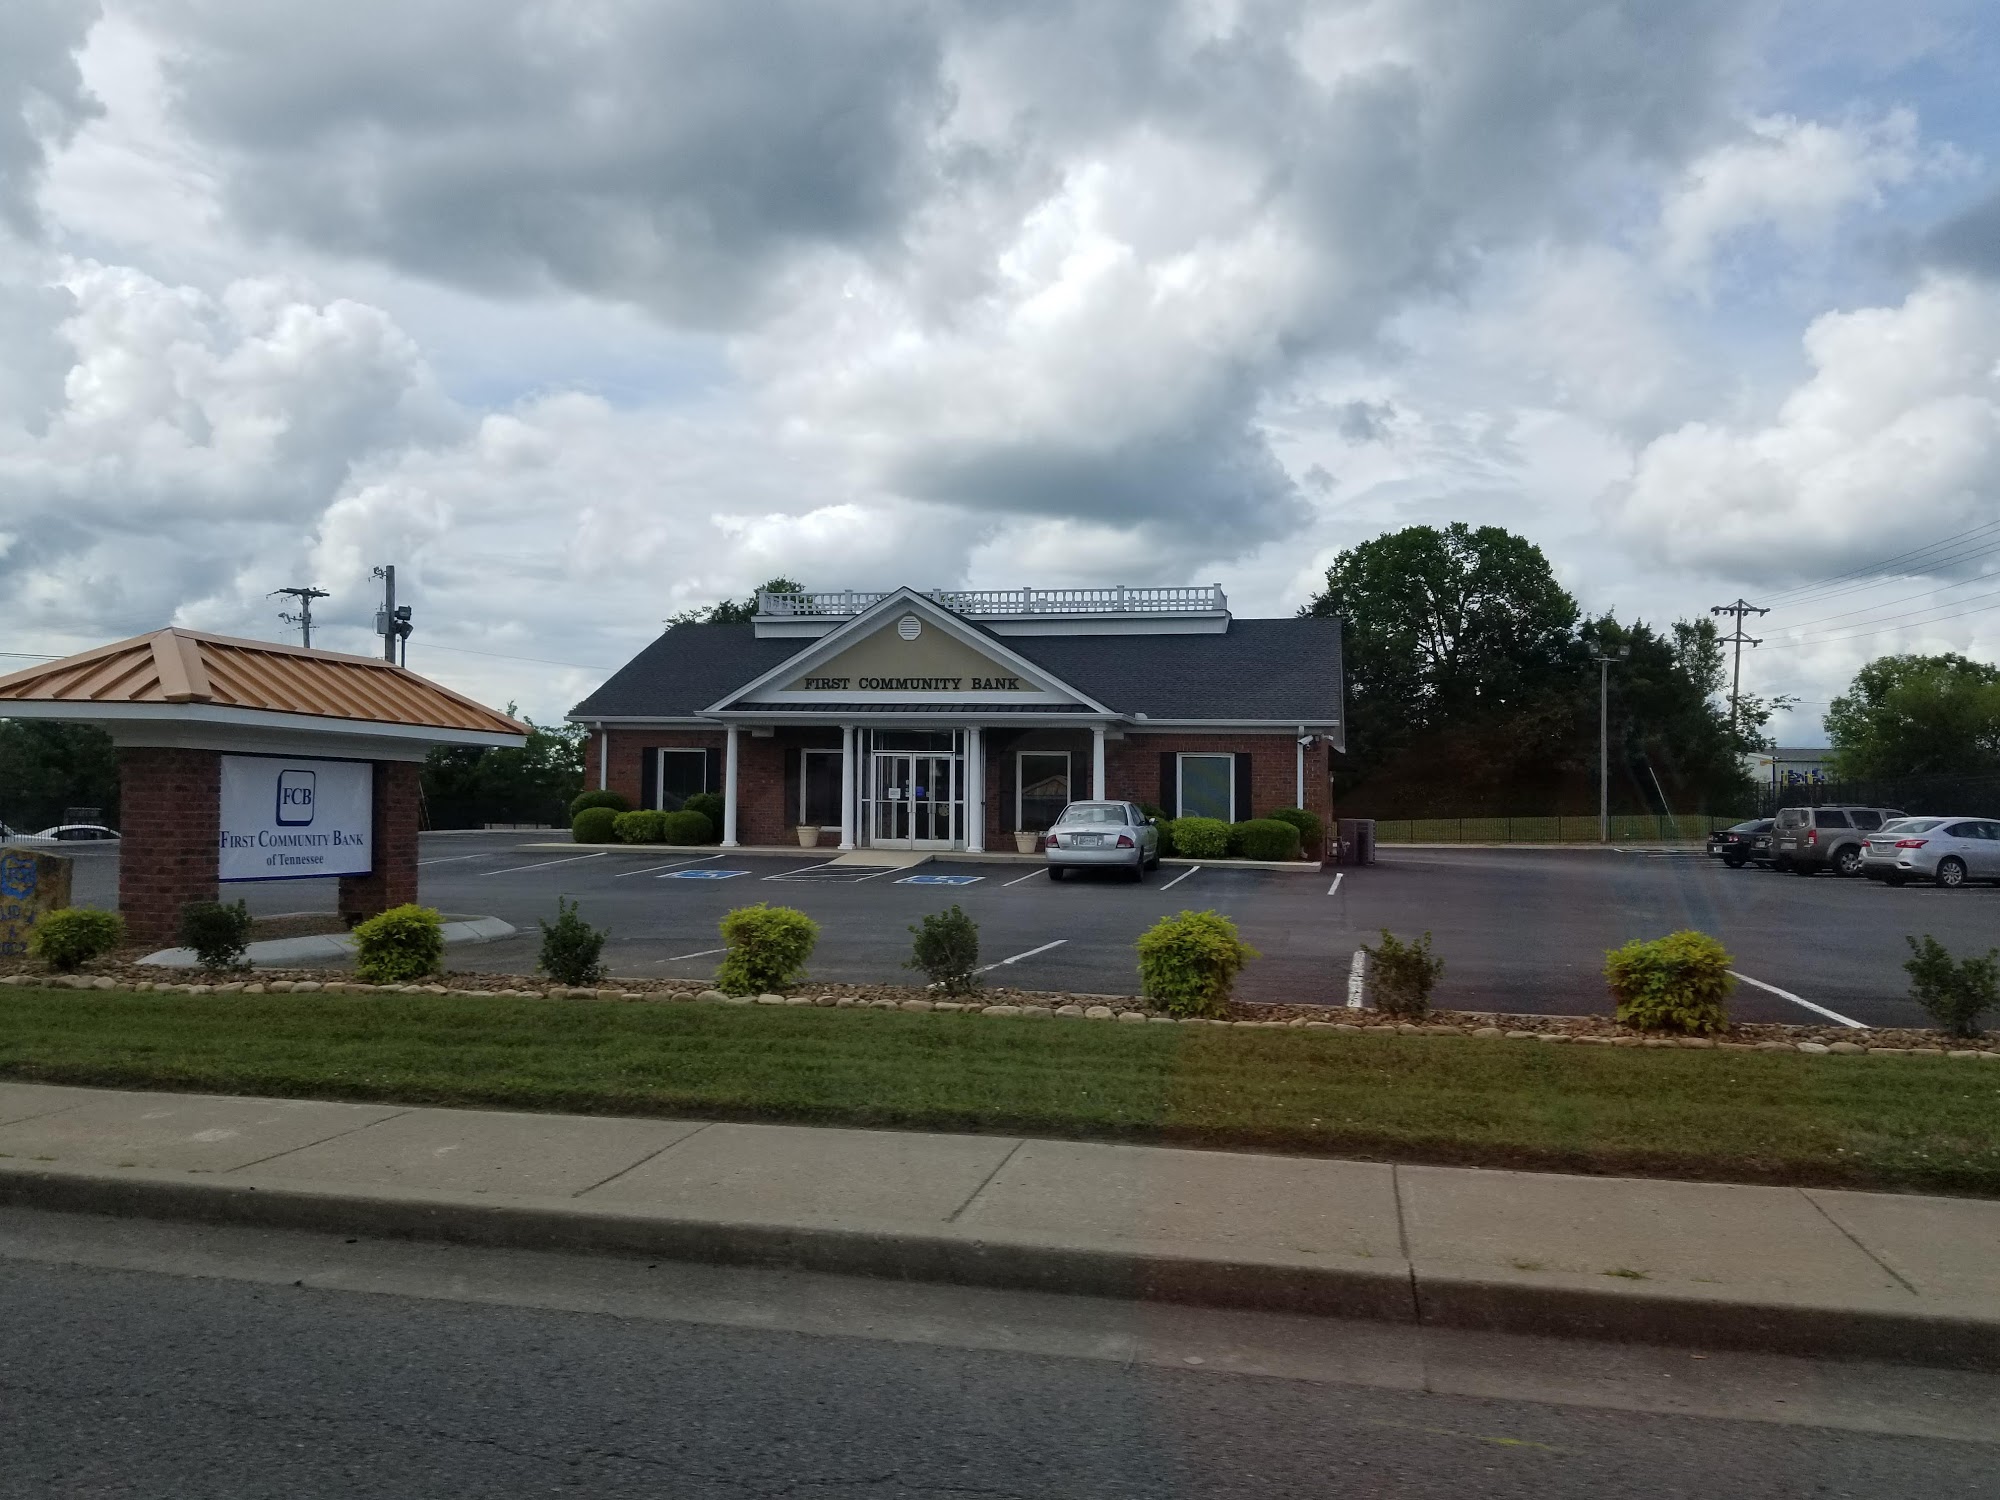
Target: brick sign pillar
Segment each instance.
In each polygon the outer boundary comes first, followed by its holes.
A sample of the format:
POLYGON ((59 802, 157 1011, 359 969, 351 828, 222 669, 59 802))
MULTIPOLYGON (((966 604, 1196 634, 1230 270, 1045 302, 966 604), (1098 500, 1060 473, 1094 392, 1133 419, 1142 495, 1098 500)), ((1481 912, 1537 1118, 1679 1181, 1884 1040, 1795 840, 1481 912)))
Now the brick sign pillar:
POLYGON ((129 747, 119 751, 122 837, 119 862, 119 905, 129 943, 164 947, 177 943, 181 909, 189 901, 218 899, 220 755, 208 750, 129 747))
POLYGON ((339 879, 338 910, 350 926, 398 905, 416 902, 418 890, 417 857, 420 814, 419 765, 414 762, 373 762, 372 873, 366 876, 344 876, 339 879))

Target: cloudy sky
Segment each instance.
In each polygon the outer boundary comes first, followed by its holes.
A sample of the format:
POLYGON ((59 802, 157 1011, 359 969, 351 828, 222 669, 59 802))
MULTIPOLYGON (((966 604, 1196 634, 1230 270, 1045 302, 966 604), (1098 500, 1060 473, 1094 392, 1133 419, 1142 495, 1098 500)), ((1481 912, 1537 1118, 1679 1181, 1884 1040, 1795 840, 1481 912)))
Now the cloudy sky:
POLYGON ((1804 700, 1780 736, 1817 743, 1820 711, 1863 659, 1896 648, 2000 653, 2000 20, 1983 0, 774 0, 258 0, 10 0, 0 13, 0 576, 8 604, 0 667, 172 623, 280 639, 277 586, 327 588, 320 644, 370 651, 374 564, 393 561, 417 619, 411 665, 483 698, 554 718, 658 631, 662 617, 786 573, 819 588, 1221 582, 1244 615, 1295 609, 1338 549, 1399 525, 1459 520, 1508 526, 1539 541, 1585 607, 1666 621, 1742 595, 1772 606, 1745 680, 1804 700))

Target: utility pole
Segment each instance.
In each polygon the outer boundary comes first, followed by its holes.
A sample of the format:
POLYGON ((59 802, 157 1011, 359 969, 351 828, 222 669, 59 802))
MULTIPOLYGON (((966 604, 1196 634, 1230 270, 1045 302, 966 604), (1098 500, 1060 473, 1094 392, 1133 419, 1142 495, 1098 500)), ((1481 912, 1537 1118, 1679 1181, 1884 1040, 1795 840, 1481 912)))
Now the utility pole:
POLYGON ((1600 795, 1600 843, 1609 843, 1608 785, 1608 667, 1612 662, 1630 658, 1630 645, 1621 645, 1615 655, 1594 653, 1592 658, 1600 667, 1600 758, 1599 773, 1600 795))
POLYGON ((299 612, 295 614, 281 614, 280 618, 284 623, 300 625, 302 632, 302 645, 309 650, 312 646, 311 629, 312 625, 311 608, 313 600, 330 597, 329 593, 313 587, 295 587, 273 590, 268 597, 287 596, 295 597, 299 602, 299 612))
POLYGON ((1722 638, 1722 643, 1734 645, 1734 664, 1732 673, 1731 708, 1730 720, 1732 736, 1740 738, 1739 711, 1741 651, 1744 645, 1756 646, 1761 644, 1761 638, 1749 638, 1742 628, 1745 618, 1748 614, 1764 615, 1770 612, 1768 608, 1751 605, 1740 596, 1738 600, 1728 605, 1711 607, 1711 616, 1731 616, 1734 621, 1734 632, 1722 638))
POLYGON ((398 644, 401 643, 402 665, 407 665, 407 640, 413 629, 411 607, 396 605, 395 565, 383 565, 373 569, 372 576, 384 580, 384 600, 375 617, 375 630, 383 639, 384 659, 392 664, 398 664, 398 644))

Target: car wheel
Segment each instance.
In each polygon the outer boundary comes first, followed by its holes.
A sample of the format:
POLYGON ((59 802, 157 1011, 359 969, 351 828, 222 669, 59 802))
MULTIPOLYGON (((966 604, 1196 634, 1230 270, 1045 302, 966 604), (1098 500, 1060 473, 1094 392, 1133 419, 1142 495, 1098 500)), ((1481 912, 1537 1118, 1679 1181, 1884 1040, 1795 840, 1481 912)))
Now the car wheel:
POLYGON ((1958 888, 1964 884, 1967 876, 1967 868, 1964 862, 1956 857, 1946 857, 1939 862, 1936 873, 1936 881, 1938 885, 1947 888, 1958 888))
POLYGON ((1727 867, 1733 870, 1743 868, 1746 862, 1742 857, 1724 856, 1723 861, 1727 867))
POLYGON ((1842 849, 1835 859, 1834 867, 1839 876, 1852 877, 1860 872, 1862 863, 1862 853, 1858 846, 1849 846, 1842 849))
POLYGON ((1060 867, 1052 865, 1048 867, 1048 876, 1051 881, 1061 881, 1064 877, 1065 871, 1060 867))
POLYGON ((1139 860, 1135 861, 1128 872, 1128 878, 1131 882, 1138 883, 1143 882, 1146 868, 1143 855, 1139 860))

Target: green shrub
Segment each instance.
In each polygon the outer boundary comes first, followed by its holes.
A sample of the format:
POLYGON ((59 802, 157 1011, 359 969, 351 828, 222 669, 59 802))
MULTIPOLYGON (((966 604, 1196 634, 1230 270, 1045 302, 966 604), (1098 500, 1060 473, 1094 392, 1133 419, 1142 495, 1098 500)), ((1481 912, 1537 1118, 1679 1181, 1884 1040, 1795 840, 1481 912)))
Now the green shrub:
POLYGON ((1710 1034, 1727 1030, 1726 1000, 1734 982, 1727 971, 1733 959, 1718 941, 1695 930, 1682 930, 1652 941, 1637 940, 1607 954, 1605 975, 1617 1003, 1616 1018, 1620 1023, 1642 1030, 1710 1034))
POLYGON ((622 794, 609 790, 589 790, 581 793, 570 802, 569 811, 573 819, 585 810, 595 808, 607 808, 615 813, 629 810, 630 804, 622 794))
POLYGON ((702 845, 712 842, 715 836, 714 826, 703 812, 684 809, 664 814, 662 841, 671 845, 702 845))
POLYGON ((29 953, 60 972, 71 972, 108 954, 120 946, 124 939, 124 923, 118 914, 89 908, 67 907, 46 912, 32 927, 28 941, 29 953))
POLYGON ((1184 910, 1174 917, 1163 917, 1137 941, 1143 993, 1148 1000, 1173 1016, 1226 1016, 1234 978, 1248 960, 1260 955, 1241 941, 1232 921, 1212 911, 1184 910))
POLYGON ((181 944, 194 950, 200 967, 209 970, 226 970, 243 966, 254 923, 245 902, 240 900, 228 905, 213 901, 186 902, 181 911, 179 934, 181 944))
POLYGON ((934 986, 950 994, 968 993, 978 988, 978 927, 956 903, 947 910, 925 916, 919 925, 907 929, 914 935, 913 956, 903 966, 926 973, 934 986))
POLYGON ((1296 861, 1300 854, 1300 831, 1291 823, 1275 819, 1255 819, 1232 825, 1232 850, 1245 858, 1263 861, 1296 861))
POLYGON ((612 825, 613 836, 620 844, 651 844, 664 842, 664 813, 652 810, 635 810, 615 814, 612 825))
POLYGON ((1153 804, 1141 802, 1137 805, 1144 816, 1158 823, 1162 823, 1168 820, 1165 810, 1153 804))
POLYGON ((1309 857, 1323 857, 1325 852, 1325 829, 1323 821, 1317 814, 1301 808, 1283 808, 1270 813, 1268 818, 1288 823, 1298 830, 1301 851, 1309 857))
POLYGON ((1970 957, 1958 961, 1928 933, 1920 945, 1915 938, 1905 936, 1914 956, 1902 965, 1911 977, 1911 997, 1928 1013, 1939 1028, 1954 1037, 1969 1038, 1980 1036, 1982 1014, 2000 1005, 2000 949, 1991 950, 1983 957, 1970 957))
POLYGON ((716 836, 715 831, 722 827, 724 818, 724 800, 718 793, 702 792, 690 795, 683 803, 681 811, 699 813, 707 819, 711 828, 710 839, 716 836))
POLYGON ((1221 820, 1203 817, 1183 817, 1174 821, 1173 839, 1177 853, 1183 857, 1197 859, 1213 859, 1226 857, 1229 851, 1231 826, 1221 820))
POLYGON ((799 978, 816 942, 819 926, 801 911, 759 903, 729 912, 720 922, 720 932, 729 949, 717 972, 717 987, 730 994, 755 994, 777 990, 799 978))
POLYGON ((395 907, 363 922, 354 929, 357 956, 356 975, 363 982, 375 984, 407 983, 437 974, 442 968, 444 945, 441 916, 436 910, 411 903, 395 907))
POLYGON ((1176 820, 1161 817, 1156 824, 1159 837, 1158 855, 1163 858, 1180 854, 1176 836, 1176 820))
POLYGON ((1401 943, 1389 930, 1382 929, 1380 947, 1362 947, 1368 956, 1367 970, 1371 997, 1376 1008, 1386 1014, 1413 1019, 1428 1014, 1430 1007, 1430 996, 1445 967, 1432 953, 1430 932, 1408 944, 1401 943))
POLYGON ((542 938, 537 968, 559 983, 575 986, 594 985, 604 977, 604 969, 600 959, 607 935, 580 918, 577 903, 558 896, 558 919, 554 924, 538 919, 542 938))
POLYGON ((574 842, 581 844, 608 844, 616 841, 615 826, 617 818, 627 815, 610 808, 600 806, 585 809, 573 817, 572 830, 574 842))

